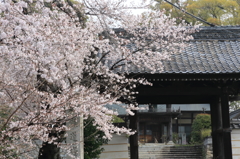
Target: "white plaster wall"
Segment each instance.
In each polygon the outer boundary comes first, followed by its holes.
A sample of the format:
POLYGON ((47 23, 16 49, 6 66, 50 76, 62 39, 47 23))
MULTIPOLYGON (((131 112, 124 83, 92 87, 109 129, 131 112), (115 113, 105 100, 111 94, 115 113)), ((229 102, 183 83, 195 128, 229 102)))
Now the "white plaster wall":
POLYGON ((231 135, 232 143, 232 149, 233 159, 240 159, 240 129, 232 129, 231 135))
POLYGON ((129 159, 128 148, 128 138, 127 136, 123 134, 119 136, 119 135, 114 134, 112 140, 107 143, 109 144, 103 145, 104 151, 101 153, 100 158, 101 159, 129 159))

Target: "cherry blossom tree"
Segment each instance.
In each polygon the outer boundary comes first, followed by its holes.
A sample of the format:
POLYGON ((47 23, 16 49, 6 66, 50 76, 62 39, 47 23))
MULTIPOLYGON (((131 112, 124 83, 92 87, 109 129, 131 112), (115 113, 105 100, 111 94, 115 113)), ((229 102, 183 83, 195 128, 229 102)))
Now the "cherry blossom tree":
POLYGON ((36 147, 34 138, 56 147, 61 146, 61 142, 69 128, 65 123, 77 117, 92 118, 98 129, 104 132, 106 138, 110 139, 112 133, 119 133, 135 134, 129 129, 115 127, 112 123, 112 116, 118 113, 103 107, 107 104, 120 103, 118 98, 130 104, 124 108, 131 115, 135 114, 131 111, 138 109, 137 104, 134 100, 134 88, 140 84, 151 84, 143 79, 125 78, 130 67, 143 68, 153 73, 162 71, 162 60, 170 60, 170 55, 179 52, 186 46, 185 42, 193 38, 188 34, 194 32, 195 28, 187 26, 184 22, 178 25, 161 11, 148 13, 143 16, 134 16, 122 9, 126 7, 122 1, 101 0, 85 1, 79 3, 68 0, 45 0, 20 0, 16 1, 10 0, 0 1, 0 106, 7 114, 0 126, 0 144, 1 158, 14 158, 13 154, 25 154, 27 158, 27 152, 36 147), (119 26, 123 29, 112 29, 119 26))

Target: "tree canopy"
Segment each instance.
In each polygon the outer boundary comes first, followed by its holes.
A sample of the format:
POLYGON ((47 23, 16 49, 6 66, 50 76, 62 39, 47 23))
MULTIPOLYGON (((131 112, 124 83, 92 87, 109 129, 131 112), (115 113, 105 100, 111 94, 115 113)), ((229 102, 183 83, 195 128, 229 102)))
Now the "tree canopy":
POLYGON ((98 158, 100 154, 103 150, 102 145, 107 143, 109 141, 106 139, 102 137, 104 137, 104 133, 103 132, 98 130, 97 127, 98 126, 94 126, 91 119, 89 118, 84 121, 84 134, 86 134, 89 136, 85 136, 84 139, 84 159, 89 159, 98 158))
POLYGON ((194 143, 200 143, 202 142, 201 133, 202 130, 209 129, 211 130, 211 116, 208 114, 198 114, 194 120, 192 124, 191 138, 191 142, 194 143))
POLYGON ((230 103, 229 107, 230 111, 234 111, 240 109, 240 101, 234 101, 230 103))
MULTIPOLYGON (((183 10, 187 11, 187 12, 204 20, 215 25, 240 25, 240 1, 238 0, 183 0, 185 1, 177 0, 169 0, 169 2, 171 2, 183 10)), ((197 20, 197 19, 184 13, 180 10, 176 8, 172 5, 163 0, 156 0, 158 3, 152 8, 157 9, 164 9, 166 10, 166 14, 171 14, 171 16, 179 20, 180 20, 184 19, 187 23, 191 23, 196 24, 197 20)), ((208 25, 206 24, 202 23, 204 24, 202 25, 208 25)))
MULTIPOLYGON (((135 16, 125 10, 125 5, 123 1, 99 0, 84 0, 80 3, 74 3, 69 0, 17 0, 5 0, 0 2, 0 106, 9 111, 0 128, 0 147, 5 149, 9 152, 13 150, 27 158, 31 158, 30 152, 39 146, 34 141, 39 140, 44 143, 39 147, 49 146, 58 151, 61 146, 66 131, 70 129, 65 123, 77 117, 90 118, 97 129, 103 132, 105 138, 110 139, 112 133, 126 133, 130 135, 135 134, 134 130, 114 126, 112 122, 113 115, 117 115, 116 111, 105 108, 106 104, 118 104, 120 99, 128 104, 125 108, 130 115, 134 115, 133 110, 138 110, 137 104, 134 99, 135 89, 139 84, 151 84, 140 78, 126 77, 129 67, 146 68, 152 73, 163 70, 161 60, 168 60, 171 54, 178 53, 188 44, 184 43, 192 38, 189 34, 195 31, 195 27, 189 27, 183 22, 178 26, 175 20, 164 14, 160 11, 152 12, 144 16, 135 16), (123 28, 119 30, 111 29, 117 26, 123 28)), ((11 154, 0 154, 0 158, 10 158, 11 154)), ((41 149, 40 155, 44 153, 44 149, 41 149)))

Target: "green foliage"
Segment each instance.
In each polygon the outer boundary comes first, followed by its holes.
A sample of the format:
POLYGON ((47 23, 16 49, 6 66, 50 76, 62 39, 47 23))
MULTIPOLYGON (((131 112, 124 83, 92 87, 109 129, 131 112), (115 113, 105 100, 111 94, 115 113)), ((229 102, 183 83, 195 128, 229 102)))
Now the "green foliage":
MULTIPOLYGON (((180 8, 181 8, 189 13, 202 19, 210 23, 217 25, 240 25, 240 1, 238 0, 168 0, 171 2, 180 8)), ((164 9, 166 10, 166 14, 171 14, 172 17, 177 19, 180 23, 180 20, 184 19, 187 23, 191 23, 196 24, 197 20, 191 16, 188 15, 177 9, 170 4, 162 0, 155 0, 158 2, 157 5, 152 8, 157 9, 164 9)), ((206 25, 208 24, 204 24, 202 25, 206 25)))
POLYGON ((172 139, 175 144, 177 144, 179 139, 179 137, 178 133, 175 133, 175 131, 172 135, 172 139))
POLYGON ((209 114, 198 114, 193 122, 192 127, 191 138, 191 142, 194 143, 200 143, 202 142, 201 137, 201 130, 206 129, 211 129, 211 118, 209 114))
POLYGON ((0 126, 2 126, 2 125, 7 119, 9 112, 8 107, 3 105, 0 105, 0 126))
MULTIPOLYGON (((0 156, 2 155, 8 158, 8 159, 17 158, 16 153, 16 151, 15 150, 10 148, 8 143, 7 142, 11 142, 12 141, 11 138, 7 137, 6 136, 6 143, 1 143, 0 146, 0 156), (6 148, 7 147, 9 148, 6 148)), ((0 127, 1 129, 2 127, 7 120, 8 117, 11 111, 7 106, 1 105, 0 106, 0 127)), ((1 131, 0 132, 0 136, 2 136, 1 131)), ((3 128, 4 129, 5 129, 5 127, 3 128)))
POLYGON ((200 133, 201 133, 201 140, 203 140, 207 137, 210 137, 211 135, 211 129, 202 129, 200 133))
POLYGON ((124 123, 124 120, 121 118, 115 115, 113 115, 113 119, 112 122, 115 123, 124 123))
POLYGON ((240 109, 240 101, 233 101, 235 102, 231 102, 229 106, 230 107, 230 111, 234 111, 238 109, 240 109))
MULTIPOLYGON (((165 10, 165 14, 167 15, 171 15, 172 18, 175 18, 177 23, 181 23, 183 19, 188 23, 192 22, 191 21, 187 19, 191 18, 189 16, 185 14, 181 11, 175 8, 175 7, 168 3, 163 0, 154 0, 158 2, 155 6, 152 7, 152 9, 157 10, 165 10)), ((186 3, 182 2, 184 1, 178 0, 168 0, 170 1, 177 6, 181 8, 185 8, 186 7, 186 3)))
MULTIPOLYGON (((18 155, 17 156, 16 150, 12 149, 11 150, 7 150, 6 147, 4 147, 0 146, 0 156, 3 156, 7 158, 8 159, 16 159, 18 155)), ((9 148, 10 148, 8 144, 7 146, 9 148)))
POLYGON ((103 148, 101 148, 102 145, 107 143, 109 141, 103 138, 104 134, 103 132, 98 130, 97 128, 98 127, 93 125, 93 120, 90 118, 86 119, 88 120, 84 120, 84 137, 84 159, 89 159, 98 158, 101 153, 103 150, 103 148))
MULTIPOLYGON (((202 129, 201 132, 201 140, 203 141, 206 137, 210 137, 211 135, 211 129, 202 129)), ((204 146, 203 150, 202 151, 202 155, 204 159, 208 158, 207 157, 207 148, 208 150, 207 146, 204 146)))

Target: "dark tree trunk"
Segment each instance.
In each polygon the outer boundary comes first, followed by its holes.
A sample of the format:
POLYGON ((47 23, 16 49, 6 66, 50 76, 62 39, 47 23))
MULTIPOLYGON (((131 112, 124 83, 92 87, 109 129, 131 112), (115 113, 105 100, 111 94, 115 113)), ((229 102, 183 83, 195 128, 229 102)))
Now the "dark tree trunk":
POLYGON ((133 116, 129 116, 130 120, 130 126, 129 124, 130 129, 135 130, 137 131, 135 134, 130 136, 130 158, 133 159, 139 159, 138 151, 138 112, 136 110, 132 111, 136 114, 133 116))
POLYGON ((55 145, 56 144, 43 143, 43 144, 39 151, 38 159, 61 159, 60 156, 60 148, 55 145))

